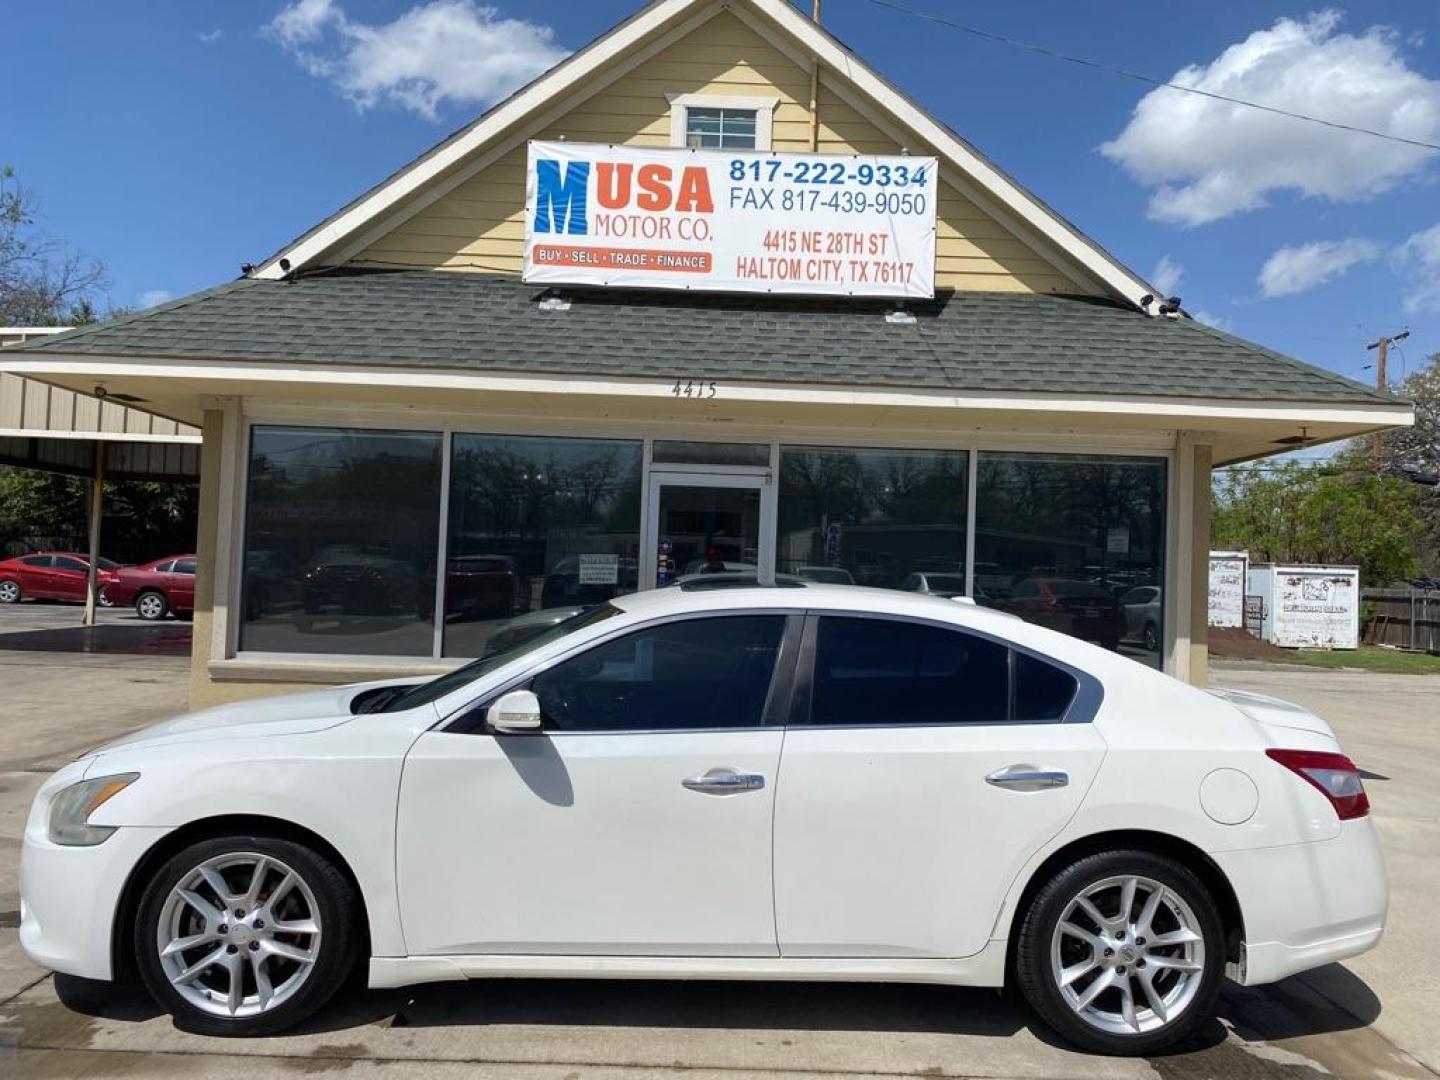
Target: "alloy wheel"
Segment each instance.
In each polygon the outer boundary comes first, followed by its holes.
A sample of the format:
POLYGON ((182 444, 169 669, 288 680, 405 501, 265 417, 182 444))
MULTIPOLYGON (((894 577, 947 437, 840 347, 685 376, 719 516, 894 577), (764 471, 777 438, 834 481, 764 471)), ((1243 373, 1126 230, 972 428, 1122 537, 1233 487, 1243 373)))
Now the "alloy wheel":
POLYGON ((209 858, 181 877, 164 900, 157 926, 155 943, 162 971, 178 994, 200 1011, 221 1018, 249 1018, 268 1013, 294 997, 311 975, 319 958, 322 930, 319 907, 310 885, 291 867, 274 857, 248 851, 209 858))
POLYGON ((161 618, 164 614, 166 606, 163 598, 156 593, 147 593, 140 597, 137 603, 137 610, 142 618, 153 620, 161 618))
POLYGON ((20 598, 20 589, 17 583, 13 581, 8 580, 4 581, 0 581, 0 603, 16 603, 20 598))
POLYGON ((1085 888, 1067 904, 1051 939, 1051 973, 1065 1003, 1086 1025, 1111 1035, 1135 1035, 1156 1032, 1177 1020, 1190 1006, 1200 989, 1205 967, 1204 941, 1199 920, 1187 902, 1161 882, 1140 875, 1109 877, 1085 888))

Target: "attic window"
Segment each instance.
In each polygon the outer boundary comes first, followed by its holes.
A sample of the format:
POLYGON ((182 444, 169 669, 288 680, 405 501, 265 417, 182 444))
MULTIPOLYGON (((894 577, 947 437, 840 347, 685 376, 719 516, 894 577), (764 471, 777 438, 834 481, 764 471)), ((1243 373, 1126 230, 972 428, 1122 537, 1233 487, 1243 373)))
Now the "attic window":
POLYGON ((752 98, 669 94, 671 109, 671 146, 698 149, 745 150, 769 151, 772 147, 773 114, 778 98, 752 98))

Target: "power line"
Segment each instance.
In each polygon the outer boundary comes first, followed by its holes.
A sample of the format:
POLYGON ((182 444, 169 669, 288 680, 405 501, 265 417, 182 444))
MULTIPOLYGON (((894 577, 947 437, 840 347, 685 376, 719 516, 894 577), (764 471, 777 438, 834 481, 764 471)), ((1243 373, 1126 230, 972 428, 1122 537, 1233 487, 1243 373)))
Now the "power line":
POLYGON ((1182 85, 1087 58, 1070 55, 1047 47, 1021 41, 935 15, 910 9, 890 0, 869 0, 870 4, 918 19, 943 25, 989 41, 1138 81, 1152 86, 1171 89, 1340 130, 1362 134, 1433 151, 1440 151, 1440 144, 1410 138, 1296 112, 1219 93, 1182 85))

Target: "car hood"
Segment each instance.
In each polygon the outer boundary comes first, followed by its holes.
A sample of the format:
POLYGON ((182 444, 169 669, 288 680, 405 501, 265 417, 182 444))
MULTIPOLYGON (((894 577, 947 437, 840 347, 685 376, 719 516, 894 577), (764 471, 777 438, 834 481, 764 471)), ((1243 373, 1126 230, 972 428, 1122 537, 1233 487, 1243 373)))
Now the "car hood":
POLYGON ((85 756, 117 750, 240 736, 303 734, 336 726, 351 721, 350 703, 357 693, 370 688, 396 683, 409 684, 415 681, 402 679, 342 686, 225 704, 185 714, 150 726, 86 752, 85 756))
POLYGON ((1255 721, 1267 727, 1292 729, 1320 735, 1332 740, 1336 738, 1332 728, 1326 721, 1303 707, 1294 703, 1265 695, 1242 691, 1222 689, 1210 689, 1209 693, 1231 704, 1255 721))

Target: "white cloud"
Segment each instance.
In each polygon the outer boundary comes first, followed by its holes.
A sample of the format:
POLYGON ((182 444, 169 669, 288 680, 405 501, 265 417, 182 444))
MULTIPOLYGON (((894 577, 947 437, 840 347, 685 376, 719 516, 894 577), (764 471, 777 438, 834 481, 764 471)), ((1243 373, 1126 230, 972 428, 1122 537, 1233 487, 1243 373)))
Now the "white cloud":
POLYGON ((147 309, 167 302, 173 299, 173 293, 165 289, 154 289, 143 292, 140 296, 139 301, 142 309, 147 309))
MULTIPOLYGON (((1153 190, 1148 211, 1153 220, 1195 226, 1264 206, 1270 192, 1290 189, 1335 201, 1352 201, 1382 193, 1436 159, 1432 151, 1161 87, 1141 98, 1126 128, 1113 140, 1102 145, 1101 152, 1153 190)), ((1337 32, 1339 13, 1328 9, 1300 20, 1285 18, 1229 47, 1208 65, 1185 66, 1169 82, 1348 124, 1430 142, 1440 141, 1440 80, 1430 80, 1407 66, 1394 32, 1377 26, 1357 35, 1337 32)))
POLYGON ((218 41, 223 37, 224 31, 220 27, 208 32, 200 32, 196 34, 197 39, 205 44, 212 44, 218 41))
POLYGON ((1351 239, 1340 241, 1319 241, 1297 246, 1286 246, 1277 250, 1262 266, 1258 279, 1263 295, 1272 298, 1305 292, 1324 284, 1358 264, 1376 259, 1381 253, 1378 245, 1366 239, 1351 239))
POLYGON ((553 43, 551 27, 502 16, 496 8, 469 0, 435 0, 417 5, 390 22, 374 25, 351 20, 335 0, 292 0, 264 28, 264 32, 293 55, 310 74, 331 80, 343 95, 363 111, 386 101, 434 120, 442 103, 483 107, 500 99, 563 59, 568 53, 553 43))
POLYGON ((1430 228, 1413 234, 1397 249, 1392 258, 1394 268, 1404 279, 1404 309, 1409 313, 1434 312, 1440 313, 1440 223, 1430 228))
POLYGON ((1168 254, 1163 256, 1156 265, 1150 276, 1150 281, 1157 289, 1162 297, 1170 297, 1183 278, 1184 271, 1182 266, 1174 261, 1168 254))

